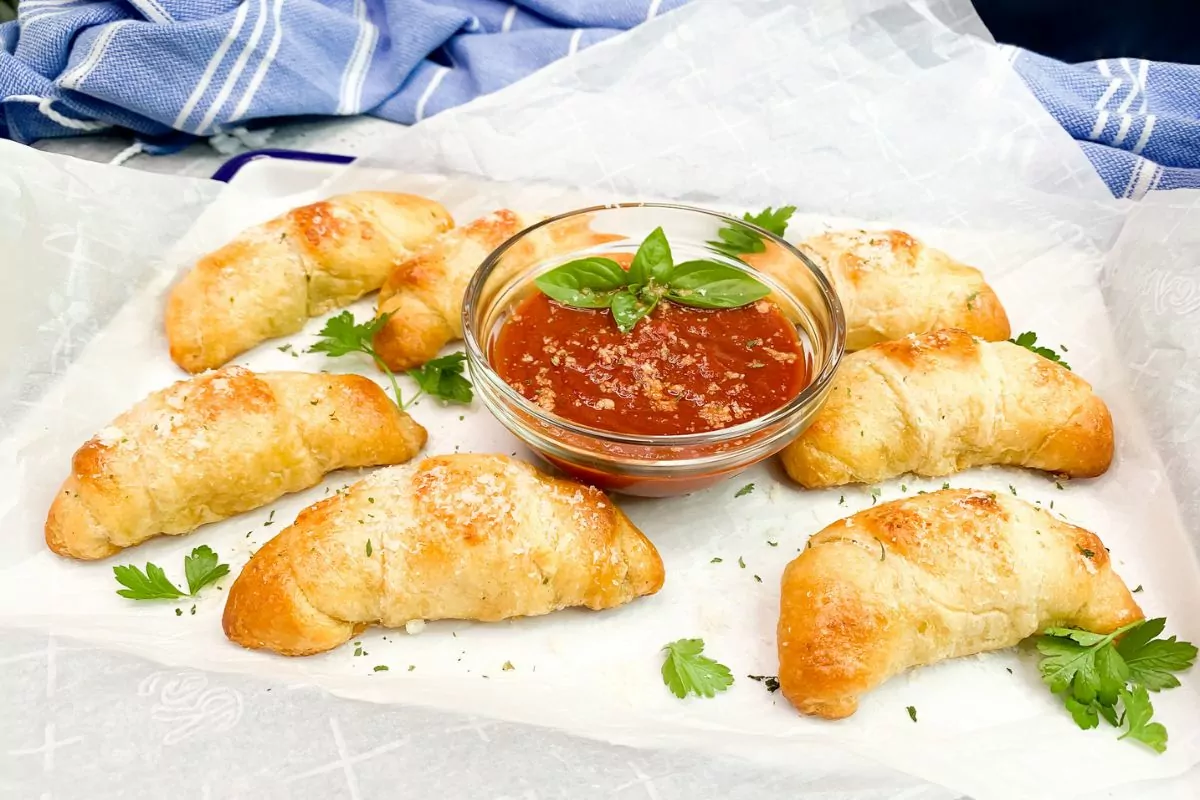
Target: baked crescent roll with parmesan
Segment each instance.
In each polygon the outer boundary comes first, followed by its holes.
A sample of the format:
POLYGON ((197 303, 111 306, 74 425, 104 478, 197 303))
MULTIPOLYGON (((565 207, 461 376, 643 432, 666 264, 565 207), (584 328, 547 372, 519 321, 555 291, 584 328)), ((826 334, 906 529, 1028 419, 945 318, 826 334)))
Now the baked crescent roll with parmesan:
POLYGON ((308 318, 346 305, 381 286, 396 262, 406 259, 415 248, 453 225, 450 215, 439 203, 414 195, 380 192, 356 192, 298 208, 245 231, 227 245, 203 257, 172 290, 167 301, 165 324, 173 361, 192 374, 218 367, 267 339, 299 332, 308 318))
MULTIPOLYGON (((390 369, 400 371, 419 366, 434 358, 445 345, 462 337, 462 309, 464 292, 471 278, 482 263, 493 251, 533 222, 510 210, 502 209, 441 235, 394 269, 381 289, 376 317, 390 314, 388 321, 374 337, 373 347, 390 369)), ((622 237, 592 232, 584 219, 553 223, 528 237, 504 256, 504 266, 511 269, 521 268, 559 253, 565 253, 615 240, 622 237)))
POLYGON ((313 486, 332 469, 401 463, 414 457, 426 440, 426 431, 398 408, 376 384, 361 376, 279 372, 256 374, 239 367, 231 367, 177 383, 144 399, 82 446, 74 455, 72 472, 52 504, 45 527, 46 543, 57 554, 82 559, 101 559, 160 534, 177 535, 267 504, 283 495, 313 486))
POLYGON ((909 668, 948 659, 1013 646, 1026 637, 1052 626, 1075 627, 1106 634, 1143 616, 1123 581, 1113 572, 1107 551, 1098 537, 1015 498, 976 490, 946 490, 885 503, 834 523, 810 538, 807 548, 784 569, 777 636, 780 686, 785 697, 802 713, 836 720, 853 714, 862 695, 909 668))
POLYGON ((370 625, 417 628, 426 620, 467 619, 487 621, 544 614, 575 605, 605 610, 658 591, 664 580, 663 564, 655 548, 601 491, 572 481, 546 477, 528 465, 501 455, 458 455, 429 458, 419 463, 377 471, 344 492, 314 504, 251 558, 230 590, 223 618, 224 633, 235 643, 288 655, 307 655, 336 648, 370 625))
POLYGON ((1073 477, 1095 477, 1107 471, 1113 456, 1113 427, 1108 408, 1085 381, 1067 369, 1009 341, 988 343, 959 330, 947 330, 876 345, 845 357, 836 374, 826 405, 819 411, 811 426, 780 454, 788 476, 809 489, 859 482, 873 483, 909 472, 926 476, 943 476, 975 466, 992 464, 1022 466, 1073 477))
MULTIPOLYGON (((990 341, 1003 341, 1011 336, 1008 318, 997 296, 979 271, 897 229, 880 231, 849 230, 828 233, 805 240, 797 245, 832 281, 843 306, 847 324, 846 350, 852 351, 912 334, 921 334, 945 328, 958 328, 990 341)), ((772 251, 769 247, 764 254, 746 257, 757 268, 770 267, 772 251)))

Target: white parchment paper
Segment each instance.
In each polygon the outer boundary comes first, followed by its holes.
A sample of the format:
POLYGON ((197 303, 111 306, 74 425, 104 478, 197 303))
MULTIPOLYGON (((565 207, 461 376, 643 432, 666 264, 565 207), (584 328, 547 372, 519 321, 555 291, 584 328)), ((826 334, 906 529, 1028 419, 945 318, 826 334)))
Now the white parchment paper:
MULTIPOLYGON (((954 477, 951 485, 1016 492, 1098 532, 1149 615, 1168 614, 1173 633, 1200 640, 1200 574, 1181 519, 1196 512, 1195 362, 1198 251, 1195 197, 1178 194, 1133 210, 1112 201, 1076 147, 1038 107, 994 47, 956 32, 971 22, 956 5, 876 4, 858 7, 748 3, 699 3, 467 108, 403 132, 323 189, 394 188, 437 196, 462 221, 501 205, 548 212, 611 198, 671 198, 736 210, 790 202, 801 207, 790 237, 841 224, 897 224, 983 269, 1009 309, 1015 327, 1069 348, 1069 361, 1108 401, 1119 429, 1117 462, 1103 479, 1063 486, 1020 470, 980 470, 954 477)), ((225 192, 214 203, 195 182, 130 183, 128 172, 83 170, 77 214, 102 225, 86 227, 65 206, 39 207, 45 180, 68 180, 70 166, 8 146, 0 157, 27 170, 4 205, 6 232, 68 225, 73 251, 60 255, 67 281, 43 281, 22 304, 55 321, 18 350, 32 360, 9 403, 0 455, 0 524, 0 623, 75 636, 177 665, 241 672, 324 687, 342 696, 436 707, 533 723, 620 743, 746 756, 778 766, 869 760, 979 798, 1068 797, 1183 773, 1200 763, 1200 697, 1191 680, 1158 701, 1157 714, 1172 732, 1170 752, 1157 757, 1101 732, 1080 732, 1038 680, 1034 659, 1015 650, 945 663, 898 678, 868 697, 856 717, 836 724, 804 719, 744 675, 773 673, 779 573, 811 532, 873 502, 866 489, 802 493, 768 464, 704 493, 663 501, 622 502, 663 553, 669 580, 662 594, 608 614, 567 613, 494 625, 437 622, 419 636, 377 631, 362 636, 364 657, 345 649, 319 657, 289 660, 245 652, 224 642, 219 627, 222 594, 212 590, 192 608, 136 605, 115 596, 108 565, 68 563, 45 552, 39 534, 46 510, 77 446, 130 403, 181 376, 168 360, 161 330, 162 294, 180 266, 248 225, 312 197, 225 192), (658 647, 680 636, 697 636, 739 676, 734 689, 714 701, 678 702, 660 685, 658 647), (108 266, 131 258, 118 296, 106 306, 84 279, 96 271, 84 252, 108 266), (77 334, 60 327, 72 302, 98 322, 77 334), (202 208, 206 210, 176 248, 164 248, 202 208), (37 306, 53 286, 67 305, 37 306), (123 190, 119 214, 104 200, 123 190), (733 492, 751 481, 756 491, 736 499, 733 492), (44 350, 53 333, 71 343, 44 350)), ((177 565, 193 546, 207 542, 237 568, 305 505, 356 477, 337 474, 321 486, 264 509, 181 538, 151 542, 115 560, 177 565)), ((487 412, 420 404, 413 414, 430 429, 429 454, 463 449, 521 452, 487 412)), ((282 353, 274 341, 237 360, 255 369, 370 370, 366 364, 282 353)), ((45 257, 49 237, 21 233, 13 256, 25 270, 45 257)), ((881 487, 884 501, 941 484, 902 478, 881 487)), ((301 351, 322 324, 316 320, 288 342, 301 351)))

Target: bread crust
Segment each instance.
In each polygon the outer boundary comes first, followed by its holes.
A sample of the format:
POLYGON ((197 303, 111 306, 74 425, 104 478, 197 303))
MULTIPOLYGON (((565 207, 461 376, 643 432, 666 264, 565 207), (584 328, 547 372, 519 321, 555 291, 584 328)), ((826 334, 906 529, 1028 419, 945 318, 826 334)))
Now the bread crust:
POLYGON ((424 446, 426 433, 373 382, 361 376, 286 372, 257 374, 240 367, 230 367, 179 382, 144 399, 116 419, 74 453, 71 472, 51 505, 45 527, 46 544, 57 554, 82 559, 103 558, 160 534, 175 535, 265 505, 283 495, 316 485, 327 472, 342 468, 404 463, 424 446))
POLYGON ((396 263, 454 223, 448 212, 437 202, 414 195, 380 192, 355 192, 297 208, 263 224, 245 230, 225 246, 205 256, 173 287, 166 302, 165 325, 172 361, 192 374, 221 366, 239 354, 268 339, 298 332, 309 318, 346 305, 381 286, 396 263))
POLYGON ((926 476, 943 476, 976 466, 992 464, 1023 466, 1076 478, 1096 477, 1108 469, 1114 453, 1114 431, 1108 408, 1085 380, 1061 366, 1011 342, 985 342, 961 330, 945 330, 876 345, 843 358, 826 403, 809 428, 780 454, 789 477, 808 488, 877 482, 909 472, 926 476))
POLYGON ((415 464, 381 470, 343 491, 304 510, 294 523, 253 556, 231 588, 222 620, 227 637, 240 645, 288 655, 306 655, 333 649, 367 626, 403 627, 412 622, 442 619, 494 620, 544 614, 574 605, 606 610, 658 591, 664 580, 663 564, 653 545, 601 491, 572 481, 547 477, 523 462, 500 455, 457 454, 430 458, 415 464))
POLYGON ((909 497, 876 506, 832 524, 810 538, 807 548, 785 568, 777 635, 780 686, 785 697, 802 713, 836 720, 855 712, 860 697, 905 670, 945 659, 1009 647, 1048 627, 1066 625, 1105 634, 1142 617, 1142 612, 1111 565, 1107 550, 1095 534, 1064 522, 1017 498, 971 489, 953 489, 909 497))

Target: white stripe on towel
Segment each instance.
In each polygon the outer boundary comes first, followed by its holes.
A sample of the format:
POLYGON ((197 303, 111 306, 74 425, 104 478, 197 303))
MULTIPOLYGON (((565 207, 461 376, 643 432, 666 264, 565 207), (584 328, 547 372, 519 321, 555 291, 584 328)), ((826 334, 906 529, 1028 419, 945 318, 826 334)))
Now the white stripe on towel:
POLYGON ((576 54, 579 48, 583 32, 583 28, 577 28, 571 35, 568 48, 568 56, 576 54))
POLYGON ((1148 61, 1142 59, 1140 65, 1138 75, 1138 82, 1141 88, 1142 98, 1139 109, 1139 113, 1145 113, 1147 109, 1147 101, 1146 84, 1148 68, 1148 61))
POLYGON ((1137 78, 1134 75, 1130 66, 1127 58, 1121 58, 1120 61, 1122 67, 1129 76, 1131 84, 1131 88, 1130 92, 1117 109, 1118 113, 1126 113, 1129 109, 1132 103, 1139 91, 1139 86, 1137 78))
POLYGON ((426 87, 419 99, 415 111, 415 121, 418 122, 424 118, 425 108, 428 101, 449 70, 443 66, 439 66, 426 87))
POLYGON ((174 20, 160 3, 156 0, 130 0, 130 3, 143 13, 143 15, 152 21, 161 24, 174 22, 174 20))
POLYGON ((646 22, 654 18, 658 13, 662 0, 651 0, 646 15, 646 22))
POLYGON ((335 114, 348 115, 361 111, 362 93, 370 66, 371 58, 379 37, 379 30, 370 20, 366 0, 355 0, 355 17, 359 28, 354 48, 342 78, 339 94, 339 101, 335 114))
POLYGON ((267 10, 267 0, 259 0, 259 13, 249 39, 236 60, 217 95, 204 116, 193 132, 200 133, 206 130, 212 125, 223 106, 235 88, 250 58, 256 50, 266 25, 268 15, 267 10))
POLYGON ((1149 115, 1146 118, 1144 127, 1140 136, 1132 151, 1135 154, 1140 154, 1149 140, 1156 121, 1156 115, 1149 115))
POLYGON ((233 121, 239 120, 247 113, 255 95, 266 75, 278 52, 281 43, 283 30, 281 19, 281 11, 283 0, 275 0, 273 8, 273 21, 275 28, 266 54, 260 62, 232 116, 233 121))
POLYGON ((57 82, 58 87, 74 90, 78 90, 82 83, 99 64, 105 52, 111 41, 120 28, 130 23, 130 19, 109 24, 96 38, 86 57, 75 66, 60 76, 57 82))
POLYGON ((1089 139, 1095 142, 1104 130, 1107 124, 1109 116, 1108 112, 1105 110, 1100 111, 1095 124, 1089 135, 1089 139))
POLYGON ((1118 148, 1123 143, 1129 132, 1132 122, 1132 116, 1128 114, 1123 114, 1116 136, 1111 145, 1118 148))
POLYGON ((512 4, 507 10, 502 20, 500 32, 505 33, 510 32, 517 10, 516 4, 512 4))
POLYGON ((1122 85, 1121 79, 1117 78, 1113 78, 1108 87, 1095 104, 1094 109, 1098 111, 1106 107, 1108 103, 1113 97, 1122 85))
POLYGON ((1145 195, 1156 176, 1159 166, 1154 162, 1143 159, 1137 169, 1132 176, 1123 196, 1130 199, 1139 199, 1145 195))
POLYGON ((207 91, 226 54, 236 40, 245 21, 250 4, 249 0, 245 0, 238 8, 233 24, 223 40, 214 53, 190 96, 171 126, 177 129, 181 129, 207 91))
POLYGON ((365 42, 366 30, 362 23, 366 15, 366 7, 365 0, 354 0, 354 16, 358 27, 354 44, 345 69, 342 74, 339 90, 338 106, 334 109, 336 114, 346 114, 347 98, 351 79, 350 75, 356 63, 357 58, 365 42))

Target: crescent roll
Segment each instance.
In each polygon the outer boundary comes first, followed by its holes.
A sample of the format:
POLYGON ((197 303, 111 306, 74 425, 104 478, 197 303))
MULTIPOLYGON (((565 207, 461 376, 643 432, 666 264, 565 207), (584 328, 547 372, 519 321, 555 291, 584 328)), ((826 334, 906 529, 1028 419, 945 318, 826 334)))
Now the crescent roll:
POLYGON ((544 476, 530 466, 505 456, 463 454, 429 458, 417 464, 380 470, 337 495, 314 504, 251 558, 230 590, 223 618, 224 632, 234 643, 288 655, 305 655, 331 650, 371 625, 419 627, 425 620, 466 619, 489 621, 544 614, 573 605, 605 610, 658 591, 664 580, 663 564, 655 548, 603 493, 585 485, 544 476))
MULTIPOLYGON (((379 298, 377 316, 390 315, 387 322, 374 337, 373 347, 391 370, 400 371, 419 366, 434 358, 443 346, 462 337, 462 307, 465 290, 476 270, 492 252, 533 222, 510 210, 503 209, 445 233, 395 268, 383 286, 379 298)), ((532 233, 504 256, 504 269, 519 269, 558 254, 567 253, 622 238, 590 231, 584 218, 553 223, 532 233)))
POLYGON ((809 428, 780 454, 787 474, 808 489, 858 482, 873 483, 909 472, 926 476, 939 476, 987 464, 1022 466, 1075 477, 1095 477, 1108 470, 1113 454, 1113 427, 1108 408, 1085 381, 1067 369, 1009 341, 988 343, 959 330, 947 330, 876 345, 846 357, 840 365, 827 401, 809 428))
POLYGON ((884 503, 832 524, 811 538, 805 551, 788 565, 783 575, 778 629, 779 681, 784 695, 800 712, 835 720, 854 714, 860 697, 904 670, 946 659, 1009 647, 1050 626, 1075 627, 1106 634, 1143 616, 1123 581, 1113 572, 1107 551, 1095 534, 1061 521, 1042 510, 1012 497, 974 490, 947 490, 884 503))
MULTIPOLYGON (((849 230, 828 233, 802 241, 796 246, 818 266, 832 282, 843 305, 847 327, 846 350, 852 351, 913 334, 921 334, 944 328, 958 328, 990 341, 1005 341, 1011 334, 1008 319, 999 299, 979 271, 899 230, 875 231, 849 230)), ((770 266, 779 259, 769 247, 764 254, 747 257, 747 261, 776 275, 780 268, 770 266)))
POLYGON ((316 485, 327 472, 342 468, 401 463, 413 457, 425 443, 426 431, 398 408, 376 384, 361 376, 281 372, 256 374, 237 366, 176 383, 147 397, 94 436, 74 454, 72 472, 52 503, 45 527, 46 543, 57 554, 82 559, 99 559, 160 534, 180 534, 261 506, 286 494, 316 485))
POLYGON ((204 257, 170 292, 164 320, 172 359, 183 369, 195 373, 220 366, 264 340, 299 332, 308 318, 348 304, 381 286, 394 265, 417 247, 453 225, 450 215, 439 203, 414 195, 379 192, 356 192, 298 208, 245 231, 228 244, 204 257))

